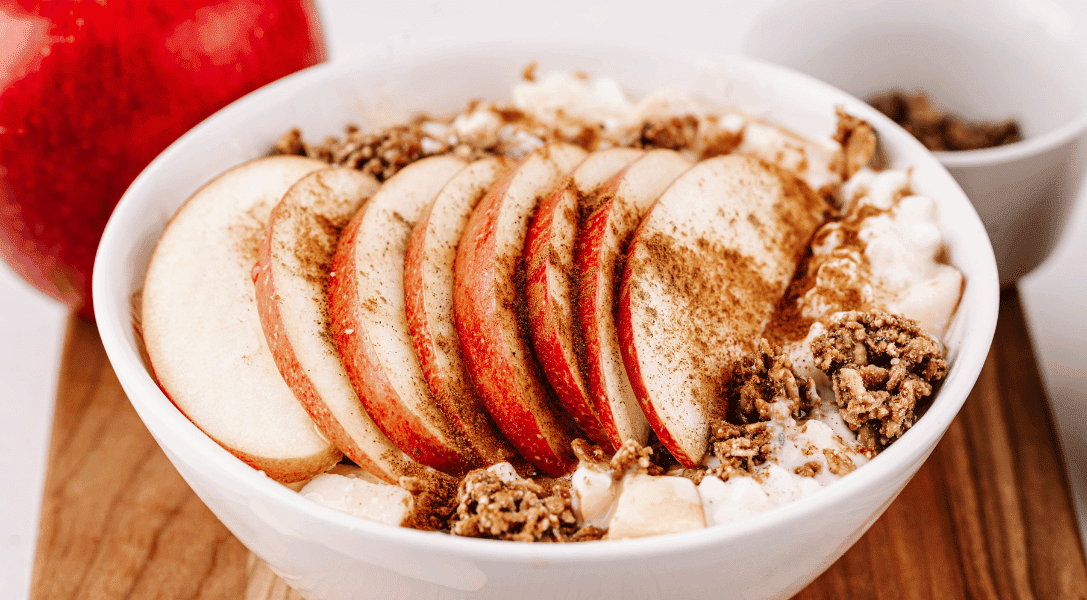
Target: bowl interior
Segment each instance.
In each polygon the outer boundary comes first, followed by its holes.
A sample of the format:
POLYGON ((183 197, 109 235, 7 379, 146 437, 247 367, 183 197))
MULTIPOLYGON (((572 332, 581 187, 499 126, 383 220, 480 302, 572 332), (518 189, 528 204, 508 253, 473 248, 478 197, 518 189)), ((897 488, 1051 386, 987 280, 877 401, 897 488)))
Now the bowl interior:
POLYGON ((937 442, 972 387, 984 361, 995 327, 998 298, 995 262, 984 228, 962 191, 942 166, 905 132, 860 101, 804 75, 751 59, 719 58, 710 63, 611 48, 504 47, 469 48, 436 56, 400 59, 397 63, 327 64, 304 71, 251 94, 214 115, 173 144, 144 171, 121 200, 105 232, 96 263, 93 286, 98 324, 107 353, 133 405, 170 458, 204 472, 216 485, 355 532, 400 542, 510 560, 549 557, 644 555, 690 545, 714 545, 776 522, 798 519, 836 503, 847 502, 857 490, 880 485, 898 472, 916 467, 937 442), (964 272, 967 286, 948 338, 954 364, 929 412, 897 443, 866 466, 815 495, 735 524, 662 540, 560 545, 490 544, 365 523, 305 500, 237 461, 194 427, 160 391, 141 356, 141 347, 133 325, 133 308, 153 247, 170 217, 193 191, 226 168, 268 152, 276 137, 297 125, 311 141, 341 132, 347 122, 373 128, 422 111, 441 113, 456 110, 473 98, 507 99, 509 87, 531 61, 537 61, 541 72, 561 68, 611 76, 635 95, 666 86, 692 89, 784 124, 808 136, 829 136, 835 128, 834 106, 839 105, 876 125, 891 165, 913 168, 914 188, 936 199, 951 262, 964 272))
MULTIPOLYGON (((926 91, 938 108, 969 119, 998 121, 1010 118, 1019 120, 1025 140, 1063 131, 1068 125, 1077 125, 1076 131, 1082 131, 1087 108, 1087 61, 1074 24, 1079 20, 1054 3, 969 0, 908 0, 890 3, 875 3, 862 0, 838 0, 816 3, 788 0, 780 2, 752 27, 743 47, 746 53, 809 73, 863 99, 890 89, 926 91)), ((941 154, 969 154, 975 151, 941 154)))

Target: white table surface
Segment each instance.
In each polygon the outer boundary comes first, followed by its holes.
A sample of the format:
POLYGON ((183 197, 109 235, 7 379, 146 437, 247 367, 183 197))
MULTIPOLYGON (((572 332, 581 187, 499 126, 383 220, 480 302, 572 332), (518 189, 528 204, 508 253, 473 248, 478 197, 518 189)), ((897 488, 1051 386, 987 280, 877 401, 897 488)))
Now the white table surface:
MULTIPOLYGON (((632 32, 651 30, 653 35, 638 35, 639 44, 663 48, 688 48, 720 53, 738 51, 749 24, 769 2, 673 0, 664 12, 657 3, 624 3, 620 11, 606 4, 583 0, 564 0, 513 7, 507 0, 450 3, 418 1, 384 2, 376 8, 351 0, 318 0, 331 57, 335 61, 378 56, 391 58, 403 53, 467 43, 493 41, 561 41, 630 44, 632 32)), ((5 483, 0 498, 0 598, 28 598, 48 441, 67 312, 19 280, 9 267, 0 263, 0 479, 5 483)), ((1087 376, 1087 266, 1087 203, 1081 195, 1062 243, 1047 263, 1019 284, 1047 392, 1055 414, 1073 488, 1082 537, 1087 540, 1087 376)))

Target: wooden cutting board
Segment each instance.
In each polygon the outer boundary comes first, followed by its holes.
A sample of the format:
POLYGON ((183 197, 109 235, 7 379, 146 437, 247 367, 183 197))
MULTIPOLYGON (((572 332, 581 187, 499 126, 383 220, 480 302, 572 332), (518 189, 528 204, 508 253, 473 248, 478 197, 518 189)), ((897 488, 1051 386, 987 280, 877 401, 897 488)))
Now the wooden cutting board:
MULTIPOLYGON (((1007 290, 1001 300, 1000 318, 993 347, 973 393, 931 457, 888 510, 840 560, 797 596, 804 599, 983 598, 999 597, 1087 599, 1087 571, 1063 467, 1017 295, 1007 290)), ((75 319, 69 325, 55 413, 31 595, 41 600, 298 598, 230 534, 188 488, 150 436, 128 402, 106 358, 94 326, 75 319)))

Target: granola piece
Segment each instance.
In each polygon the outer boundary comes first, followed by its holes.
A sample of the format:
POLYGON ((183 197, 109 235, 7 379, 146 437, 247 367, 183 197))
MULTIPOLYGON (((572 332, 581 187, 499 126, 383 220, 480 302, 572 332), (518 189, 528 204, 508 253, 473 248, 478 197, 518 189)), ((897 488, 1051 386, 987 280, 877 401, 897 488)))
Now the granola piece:
POLYGON ((876 152, 877 144, 877 136, 875 131, 869 123, 845 112, 841 107, 837 107, 836 112, 838 119, 837 130, 833 139, 842 146, 842 160, 839 168, 844 181, 869 163, 876 152))
POLYGON ((741 425, 736 425, 724 420, 719 420, 711 425, 711 436, 713 453, 720 460, 722 467, 729 467, 713 474, 720 476, 725 473, 731 476, 733 469, 751 472, 768 459, 773 449, 773 435, 769 427, 769 423, 765 421, 741 425))
MULTIPOLYGON (((822 464, 817 461, 811 461, 794 469, 795 474, 805 477, 813 477, 822 471, 822 464)), ((825 454, 827 456, 828 464, 829 466, 830 456, 825 454)), ((837 472, 831 467, 831 471, 837 474, 837 472)), ((824 453, 831 452, 828 448, 824 453)), ((844 458, 848 460, 848 456, 844 458)))
POLYGON ((663 474, 663 469, 658 465, 652 462, 653 449, 649 446, 644 447, 633 439, 627 439, 610 460, 610 468, 613 472, 613 477, 617 480, 622 478, 626 473, 658 475, 663 474))
POLYGON ((788 405, 792 416, 799 418, 806 416, 818 402, 814 381, 809 377, 804 379, 794 371, 790 359, 778 349, 772 348, 766 339, 762 339, 756 351, 741 358, 737 364, 726 388, 726 407, 740 424, 770 420, 770 404, 784 400, 788 405))
MULTIPOLYGON (((458 488, 456 513, 451 520, 451 533, 455 535, 517 541, 569 541, 577 535, 578 528, 571 502, 571 495, 568 486, 555 485, 549 490, 533 480, 519 478, 505 482, 496 474, 486 469, 476 469, 467 474, 458 488)), ((591 532, 586 532, 580 539, 591 538, 591 532)))
POLYGON ((601 465, 609 460, 601 447, 592 443, 582 438, 576 438, 571 444, 572 449, 577 459, 582 462, 601 465))
POLYGON ((844 454, 829 448, 824 448, 822 452, 827 462, 828 468, 831 473, 840 476, 844 476, 852 472, 856 467, 851 458, 844 454))
POLYGON ((296 154, 318 159, 333 165, 352 167, 373 175, 380 181, 384 181, 409 164, 425 157, 446 154, 454 154, 469 161, 487 154, 486 149, 477 148, 465 143, 450 143, 458 140, 440 139, 428 135, 424 124, 428 122, 424 116, 420 116, 407 125, 396 125, 375 133, 363 133, 357 126, 349 125, 343 138, 328 137, 321 145, 311 145, 303 142, 300 130, 293 129, 279 138, 273 148, 272 154, 296 154))
POLYGON ((907 93, 899 91, 890 91, 867 100, 871 105, 900 125, 921 142, 930 150, 939 151, 971 150, 999 146, 1020 141, 1021 135, 1017 121, 1011 120, 1000 122, 970 122, 956 116, 939 111, 924 93, 907 93))
POLYGON ((397 483, 413 496, 412 509, 401 526, 428 531, 437 531, 444 530, 456 507, 457 493, 457 479, 439 472, 429 472, 423 475, 401 477, 397 483))
POLYGON ((663 148, 675 150, 683 150, 691 147, 697 138, 699 125, 698 119, 692 115, 684 115, 665 118, 652 118, 643 123, 638 147, 647 148, 663 148))
POLYGON ((306 152, 300 129, 296 128, 292 129, 280 136, 274 144, 272 153, 276 155, 306 155, 306 152))
POLYGON ((939 341, 922 330, 916 322, 907 318, 873 310, 868 312, 854 311, 840 314, 827 328, 825 332, 812 341, 812 350, 816 366, 827 374, 831 381, 840 414, 851 429, 858 432, 859 441, 869 447, 886 446, 899 437, 915 423, 917 404, 933 393, 933 383, 946 375, 948 367, 939 341))
POLYGON ((586 525, 577 530, 567 541, 573 542, 594 541, 603 539, 608 530, 591 525, 586 525))

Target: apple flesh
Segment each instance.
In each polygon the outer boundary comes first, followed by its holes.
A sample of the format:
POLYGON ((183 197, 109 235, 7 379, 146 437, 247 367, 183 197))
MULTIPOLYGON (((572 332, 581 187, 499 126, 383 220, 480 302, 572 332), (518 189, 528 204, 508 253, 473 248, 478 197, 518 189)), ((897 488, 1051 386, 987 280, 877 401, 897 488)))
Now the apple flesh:
POLYGON ((619 279, 630 239, 649 208, 674 180, 691 166, 691 161, 673 150, 658 149, 649 151, 634 162, 608 184, 596 209, 586 217, 577 242, 576 260, 580 279, 576 320, 584 338, 584 365, 590 396, 612 451, 616 451, 628 438, 646 444, 650 428, 631 386, 620 349, 616 318, 619 279))
POLYGON ((623 358, 636 397, 657 437, 681 464, 692 469, 700 463, 708 444, 711 399, 720 398, 733 365, 743 355, 753 350, 815 232, 832 210, 825 200, 792 173, 753 157, 726 155, 702 161, 681 175, 660 197, 638 227, 629 247, 620 293, 618 330, 623 358))
POLYGON ((486 463, 518 462, 517 452, 491 419, 471 379, 456 329, 454 313, 454 269, 457 247, 472 211, 495 183, 504 176, 511 166, 505 159, 493 157, 475 161, 452 178, 435 198, 413 230, 406 256, 404 270, 405 304, 411 339, 426 379, 438 404, 449 419, 486 463))
POLYGON ((329 302, 333 336, 350 380, 370 416, 393 443, 418 462, 449 474, 462 474, 482 464, 479 457, 442 411, 430 390, 412 344, 405 305, 404 264, 412 229, 445 184, 467 164, 451 156, 436 156, 412 163, 385 182, 345 228, 332 263, 329 290, 329 302))
POLYGON ((89 279, 99 238, 116 202, 137 174, 177 137, 229 102, 265 84, 326 59, 315 9, 310 0, 228 0, 212 4, 193 0, 162 2, 93 2, 65 0, 41 2, 3 0, 0 4, 0 254, 19 275, 48 295, 78 310, 82 317, 93 318, 89 279))
POLYGON ((254 160, 227 171, 198 190, 169 222, 150 260, 142 294, 143 337, 152 368, 164 392, 189 419, 215 441, 253 467, 282 482, 302 481, 326 470, 340 460, 341 454, 317 429, 279 373, 259 321, 252 275, 260 243, 271 212, 290 186, 310 172, 328 167, 323 161, 293 156, 281 156, 254 160))
POLYGON ((621 170, 641 155, 643 151, 627 148, 614 148, 591 153, 570 175, 567 181, 541 203, 528 230, 525 245, 525 297, 535 350, 546 377, 560 400, 580 427, 595 443, 610 446, 610 442, 602 427, 583 371, 586 360, 584 349, 587 343, 576 323, 574 312, 580 284, 575 262, 575 249, 579 231, 581 215, 603 192, 601 188, 621 170))
POLYGON ((309 173, 291 187, 273 210, 261 245, 255 280, 257 309, 270 352, 282 377, 322 433, 349 458, 370 473, 391 484, 411 472, 411 461, 383 434, 362 406, 351 384, 333 341, 329 324, 328 275, 341 231, 363 204, 380 187, 377 179, 354 169, 330 168, 309 173))
POLYGON ((471 215, 460 242, 455 261, 454 307, 456 326, 469 369, 489 413, 504 434, 523 456, 548 476, 561 476, 576 462, 570 444, 578 435, 577 427, 549 387, 533 352, 524 298, 525 277, 522 259, 529 222, 542 199, 547 197, 587 154, 581 148, 566 144, 550 144, 531 153, 481 201, 471 215))

